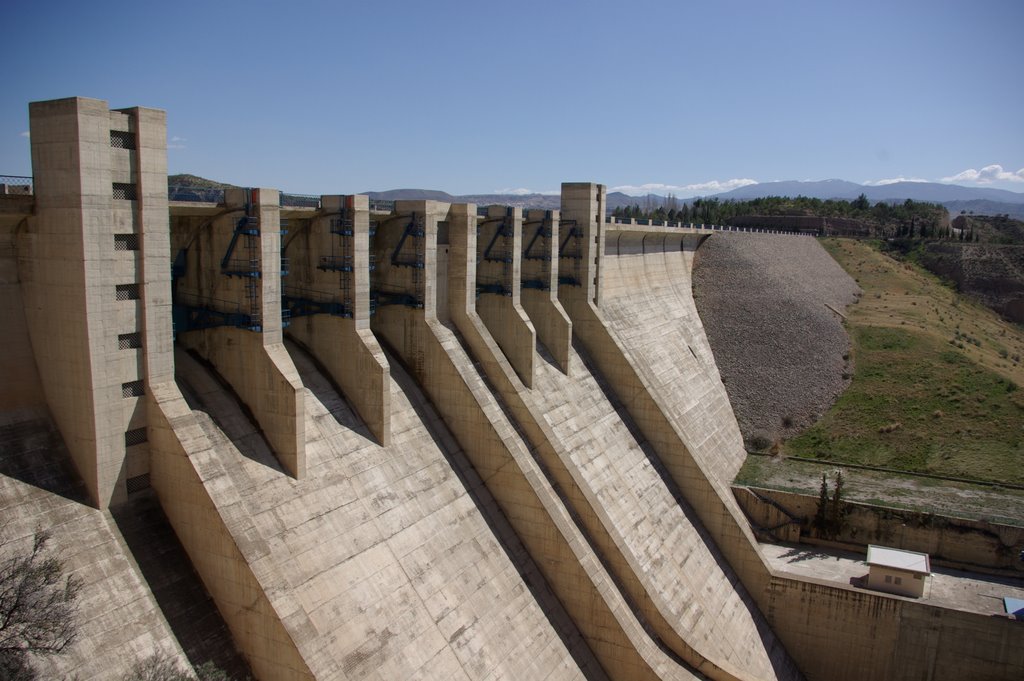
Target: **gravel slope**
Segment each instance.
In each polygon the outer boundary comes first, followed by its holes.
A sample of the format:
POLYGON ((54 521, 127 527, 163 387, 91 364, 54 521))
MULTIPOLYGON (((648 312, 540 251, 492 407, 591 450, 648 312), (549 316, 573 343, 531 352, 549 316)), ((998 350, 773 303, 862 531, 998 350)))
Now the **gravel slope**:
POLYGON ((839 315, 861 292, 856 283, 812 237, 721 232, 710 237, 697 251, 693 275, 694 299, 746 443, 755 448, 795 434, 818 419, 848 386, 850 369, 843 355, 848 356, 849 340, 839 315))

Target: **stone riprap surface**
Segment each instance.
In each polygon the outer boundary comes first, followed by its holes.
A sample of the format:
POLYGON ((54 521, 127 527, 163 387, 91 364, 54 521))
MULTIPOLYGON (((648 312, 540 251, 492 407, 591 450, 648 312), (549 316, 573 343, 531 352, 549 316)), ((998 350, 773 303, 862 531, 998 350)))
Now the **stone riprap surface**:
MULTIPOLYGON (((394 679, 417 678, 485 679, 572 679, 584 676, 548 614, 557 621, 559 608, 523 549, 495 509, 493 500, 462 460, 456 443, 398 366, 392 365, 392 444, 383 448, 369 438, 369 433, 303 352, 290 348, 306 390, 307 478, 298 482, 283 474, 277 461, 236 402, 200 364, 181 351, 176 356, 179 379, 195 409, 194 414, 227 466, 227 479, 208 491, 216 496, 228 484, 240 495, 266 555, 246 557, 252 563, 274 567, 254 570, 277 613, 293 613, 282 618, 311 673, 318 679, 394 679)), ((572 627, 563 622, 558 628, 572 641, 572 627)))
POLYGON ((849 339, 839 316, 861 291, 855 282, 812 237, 722 233, 711 236, 696 253, 693 272, 693 296, 745 442, 757 448, 792 435, 815 422, 849 385, 849 339))

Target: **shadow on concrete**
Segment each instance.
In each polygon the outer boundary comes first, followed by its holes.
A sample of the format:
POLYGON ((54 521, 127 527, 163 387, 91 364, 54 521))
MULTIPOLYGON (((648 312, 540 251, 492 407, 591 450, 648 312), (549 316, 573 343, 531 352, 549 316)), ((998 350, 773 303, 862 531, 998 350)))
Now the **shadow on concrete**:
POLYGON ((10 422, 0 427, 0 474, 77 503, 92 506, 87 491, 76 470, 60 433, 49 415, 38 413, 26 413, 22 419, 20 414, 12 418, 10 422))
POLYGON ((236 649, 233 640, 211 597, 207 593, 186 552, 178 540, 153 491, 147 490, 131 496, 127 502, 112 511, 112 516, 166 620, 193 667, 211 663, 234 679, 245 679, 251 677, 251 671, 241 654, 236 649))
POLYGON ((202 412, 208 416, 226 438, 236 447, 240 454, 253 461, 264 465, 279 473, 286 474, 253 414, 227 381, 218 373, 213 365, 191 351, 175 352, 176 381, 186 402, 191 409, 202 412), (190 382, 189 374, 194 371, 205 371, 222 391, 217 402, 207 397, 190 382))
POLYGON ((379 444, 357 413, 339 385, 335 382, 326 368, 312 352, 303 344, 290 337, 286 337, 284 345, 298 369, 299 360, 308 361, 315 369, 323 381, 302 381, 305 388, 324 406, 339 425, 372 443, 379 444))
POLYGON ((412 377, 406 365, 392 348, 382 339, 378 339, 391 365, 391 377, 407 398, 436 445, 441 451, 505 554, 516 570, 578 666, 590 681, 607 680, 607 674, 597 661, 575 623, 551 590, 546 580, 513 528, 462 449, 450 444, 456 442, 454 436, 446 430, 443 420, 412 377))
POLYGON ((536 342, 536 353, 539 358, 557 370, 561 372, 561 369, 555 360, 552 355, 539 339, 536 342))
POLYGON ((810 549, 791 548, 779 557, 785 558, 787 563, 795 563, 815 559, 822 559, 830 557, 831 554, 821 551, 810 549))
POLYGON ((803 678, 791 656, 777 637, 751 595, 718 547, 712 536, 704 527, 696 512, 686 499, 665 465, 614 391, 574 333, 572 345, 582 364, 595 380, 603 394, 631 435, 681 510, 689 524, 698 535, 719 568, 734 587, 742 603, 750 614, 776 674, 780 678, 803 678), (777 651, 783 651, 781 658, 777 651))

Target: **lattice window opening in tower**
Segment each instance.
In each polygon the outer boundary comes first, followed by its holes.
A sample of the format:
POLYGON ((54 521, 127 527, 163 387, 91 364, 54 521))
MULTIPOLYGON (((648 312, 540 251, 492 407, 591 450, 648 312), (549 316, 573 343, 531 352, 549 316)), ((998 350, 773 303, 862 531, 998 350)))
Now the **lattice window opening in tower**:
POLYGON ((145 443, 148 441, 147 429, 143 427, 129 430, 124 432, 124 438, 125 448, 130 447, 145 443))
POLYGON ((135 133, 130 131, 110 130, 110 144, 111 148, 134 150, 137 148, 136 137, 135 133))
POLYGON ((118 337, 118 349, 120 350, 137 349, 142 347, 142 336, 141 332, 131 332, 133 333, 119 334, 118 337))
POLYGON ((144 383, 141 379, 122 383, 122 397, 125 398, 140 397, 144 396, 144 383))
POLYGON ((123 234, 114 234, 114 251, 136 251, 140 250, 140 239, 138 234, 132 233, 127 233, 123 234))
POLYGON ((151 485, 150 476, 149 472, 141 475, 131 477, 126 479, 126 492, 130 495, 149 489, 151 485))
POLYGON ((112 198, 115 200, 127 200, 132 201, 137 200, 137 188, 135 184, 131 183, 122 183, 114 182, 112 185, 112 198))
POLYGON ((123 301, 136 300, 140 299, 140 285, 136 283, 130 284, 120 284, 115 286, 115 299, 118 301, 123 301))

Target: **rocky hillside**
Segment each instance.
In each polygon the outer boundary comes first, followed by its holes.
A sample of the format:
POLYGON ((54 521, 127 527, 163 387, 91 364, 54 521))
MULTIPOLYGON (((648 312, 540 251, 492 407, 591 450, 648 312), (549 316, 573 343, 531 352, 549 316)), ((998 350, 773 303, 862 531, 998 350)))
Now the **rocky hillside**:
POLYGON ((934 242, 925 245, 917 254, 917 259, 930 271, 953 282, 959 291, 977 299, 1010 321, 1024 324, 1024 245, 1001 245, 980 243, 934 242))
POLYGON ((698 249, 693 274, 694 298, 747 446, 759 450, 810 425, 825 412, 850 383, 849 342, 840 314, 860 293, 859 287, 812 237, 726 233, 713 235, 698 249))

